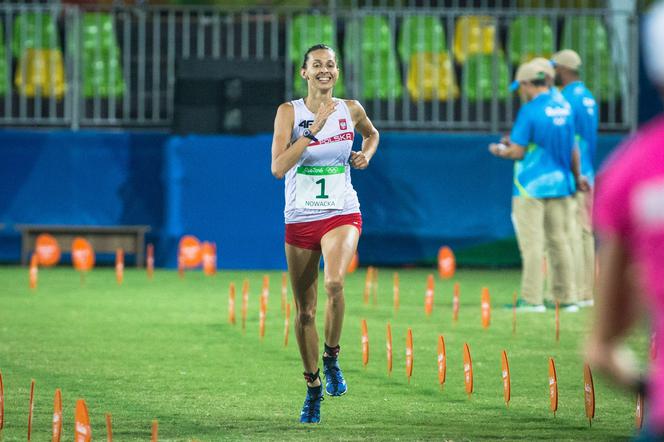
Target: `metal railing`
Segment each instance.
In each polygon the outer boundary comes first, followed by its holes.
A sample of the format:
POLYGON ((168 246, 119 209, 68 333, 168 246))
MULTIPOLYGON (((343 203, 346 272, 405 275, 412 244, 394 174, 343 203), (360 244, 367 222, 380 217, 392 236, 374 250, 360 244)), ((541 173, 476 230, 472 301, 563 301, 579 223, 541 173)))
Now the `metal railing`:
MULTIPOLYGON (((519 105, 518 97, 503 91, 505 72, 510 82, 516 65, 507 52, 511 24, 517 17, 532 16, 543 20, 553 32, 553 50, 561 48, 563 31, 570 16, 591 17, 599 19, 608 35, 610 60, 594 57, 584 72, 586 82, 603 86, 594 92, 600 102, 600 129, 612 131, 627 131, 635 128, 637 116, 638 38, 636 18, 633 12, 602 9, 430 8, 402 8, 372 7, 307 11, 286 8, 224 9, 205 7, 128 6, 107 8, 66 5, 0 5, 5 50, 4 59, 7 75, 2 79, 4 95, 0 94, 0 126, 116 127, 169 129, 174 115, 174 90, 177 61, 184 59, 263 59, 283 62, 286 81, 286 99, 292 99, 294 92, 296 67, 291 52, 294 18, 304 13, 331 18, 347 98, 360 99, 377 127, 390 129, 503 131, 510 127, 519 105), (409 74, 416 88, 428 80, 425 67, 413 75, 411 60, 400 58, 399 43, 409 46, 412 33, 403 34, 405 20, 414 17, 429 17, 437 20, 444 32, 444 41, 430 41, 422 46, 438 48, 450 60, 446 74, 456 77, 457 97, 450 90, 440 96, 440 66, 427 68, 435 74, 430 88, 434 98, 413 94, 408 87, 409 74), (491 48, 478 72, 472 72, 467 62, 459 63, 455 58, 455 30, 460 17, 471 16, 490 16, 494 31, 490 41, 480 42, 491 48), (30 48, 30 38, 41 40, 41 45, 63 51, 64 92, 58 95, 55 77, 60 63, 56 57, 47 56, 49 80, 43 80, 31 93, 25 89, 34 74, 23 53, 13 54, 16 38, 23 42, 18 48, 30 48), (110 24, 116 49, 98 49, 84 25, 96 19, 98 30, 110 24), (44 27, 37 26, 33 36, 28 26, 15 26, 28 13, 43 13, 55 24, 57 32, 43 35, 44 27), (372 72, 389 82, 396 74, 400 93, 368 92, 372 72), (373 17, 387 24, 387 28, 374 27, 376 35, 367 34, 363 21, 373 17), (98 70, 108 85, 90 84, 90 80, 98 70), (392 54, 378 57, 372 45, 379 44, 392 54), (390 63, 395 61, 391 74, 384 76, 382 63, 390 63), (110 23, 98 14, 92 20, 87 14, 91 12, 109 13, 110 23), (492 90, 488 97, 473 92, 472 87, 492 90), (471 84, 470 78, 481 77, 471 84), (603 78, 610 71, 611 79, 603 78)), ((581 52, 590 53, 591 49, 581 48, 581 52)), ((522 33, 523 40, 530 34, 522 33)))

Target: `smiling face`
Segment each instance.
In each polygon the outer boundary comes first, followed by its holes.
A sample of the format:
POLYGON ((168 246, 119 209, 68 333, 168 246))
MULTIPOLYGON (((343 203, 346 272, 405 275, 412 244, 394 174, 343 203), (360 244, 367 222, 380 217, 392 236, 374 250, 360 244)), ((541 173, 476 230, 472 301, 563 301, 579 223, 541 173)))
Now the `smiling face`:
POLYGON ((317 49, 309 53, 306 62, 306 67, 301 68, 301 76, 312 86, 319 89, 331 89, 337 81, 339 73, 335 53, 329 49, 317 49))

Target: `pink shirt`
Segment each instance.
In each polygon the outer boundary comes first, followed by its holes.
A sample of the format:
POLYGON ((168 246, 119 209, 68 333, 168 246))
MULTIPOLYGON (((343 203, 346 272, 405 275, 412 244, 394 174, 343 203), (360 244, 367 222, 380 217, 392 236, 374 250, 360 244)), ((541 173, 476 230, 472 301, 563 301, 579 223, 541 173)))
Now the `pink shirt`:
POLYGON ((595 209, 595 222, 597 230, 603 233, 619 235, 629 254, 635 262, 648 297, 653 329, 656 334, 657 358, 653 363, 649 388, 650 422, 657 431, 664 431, 664 117, 659 117, 641 129, 636 135, 625 142, 611 158, 597 179, 595 209))

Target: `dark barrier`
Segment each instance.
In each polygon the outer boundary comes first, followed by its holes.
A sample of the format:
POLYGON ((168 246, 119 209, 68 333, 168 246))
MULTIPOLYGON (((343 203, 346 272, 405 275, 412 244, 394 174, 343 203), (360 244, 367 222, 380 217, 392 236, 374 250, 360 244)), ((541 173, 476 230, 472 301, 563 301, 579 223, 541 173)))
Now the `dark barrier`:
MULTIPOLYGON (((7 226, 0 233, 0 260, 18 262, 20 249, 18 235, 11 226, 21 223, 84 224, 147 224, 152 226, 150 240, 155 242, 158 265, 175 266, 177 240, 181 235, 189 233, 218 244, 220 268, 268 269, 285 267, 283 252, 283 183, 270 175, 270 135, 169 137, 157 134, 57 133, 0 132, 0 222, 7 226)), ((497 135, 383 133, 378 153, 367 170, 353 172, 353 181, 360 199, 364 221, 364 230, 359 249, 362 263, 400 265, 432 262, 439 246, 446 244, 458 251, 461 264, 516 264, 510 214, 512 163, 492 158, 487 151, 487 144, 497 139, 497 135)), ((602 136, 598 151, 600 161, 620 140, 621 136, 602 136)))

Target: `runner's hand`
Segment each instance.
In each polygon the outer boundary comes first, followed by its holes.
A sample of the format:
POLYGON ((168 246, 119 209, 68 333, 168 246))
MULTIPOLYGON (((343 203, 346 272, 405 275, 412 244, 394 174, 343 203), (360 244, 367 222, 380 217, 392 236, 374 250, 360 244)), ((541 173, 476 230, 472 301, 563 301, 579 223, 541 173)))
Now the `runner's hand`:
POLYGON ((355 151, 351 151, 350 164, 353 168, 358 169, 367 169, 369 162, 368 160, 362 151, 357 152, 355 151))
POLYGON ((314 121, 310 127, 310 131, 315 135, 322 129, 325 124, 327 119, 335 110, 337 104, 334 100, 330 100, 325 103, 321 103, 317 112, 315 116, 314 121))

